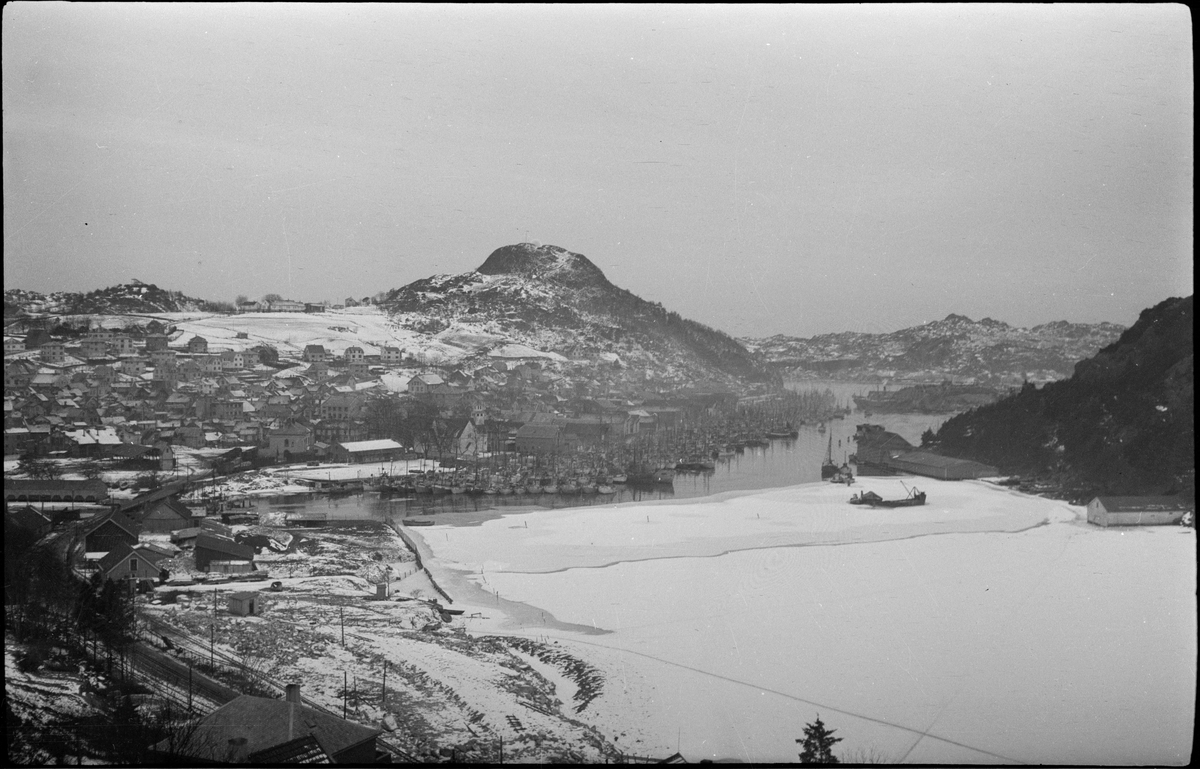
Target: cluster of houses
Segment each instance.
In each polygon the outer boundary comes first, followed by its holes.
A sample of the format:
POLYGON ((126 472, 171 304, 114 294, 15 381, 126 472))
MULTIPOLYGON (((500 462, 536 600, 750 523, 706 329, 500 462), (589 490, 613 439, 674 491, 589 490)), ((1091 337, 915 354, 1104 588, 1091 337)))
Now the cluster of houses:
MULTIPOLYGON (((149 587, 170 577, 164 565, 184 551, 192 552, 197 570, 213 573, 234 573, 254 570, 254 548, 236 541, 229 528, 195 513, 179 501, 180 486, 167 487, 129 500, 110 503, 104 484, 96 481, 26 481, 5 479, 5 530, 23 529, 42 539, 84 579, 101 578, 135 589, 149 587), (103 511, 80 518, 82 509, 103 511)), ((350 722, 303 703, 298 684, 289 684, 285 700, 242 695, 192 722, 150 748, 153 759, 167 764, 218 763, 391 763, 394 757, 376 741, 384 731, 350 722)), ((258 593, 236 592, 227 596, 230 612, 243 615, 257 613, 258 593)))
POLYGON ((331 309, 336 310, 343 309, 347 307, 369 306, 373 303, 371 297, 365 297, 361 299, 347 298, 343 304, 313 303, 275 297, 269 298, 265 297, 259 300, 247 300, 237 301, 235 309, 239 312, 284 312, 317 313, 325 312, 331 309))
POLYGON ((564 451, 678 426, 687 411, 735 403, 738 396, 716 385, 696 387, 684 397, 632 391, 606 392, 607 398, 586 398, 585 393, 604 390, 601 382, 563 373, 535 360, 484 361, 435 369, 417 368, 401 349, 385 345, 372 355, 355 345, 336 353, 318 344, 308 344, 297 358, 281 360, 273 348, 211 351, 206 340, 153 319, 141 333, 96 328, 69 345, 37 328, 22 338, 5 338, 5 456, 144 457, 172 469, 175 447, 204 448, 260 447, 260 455, 276 460, 347 455, 338 445, 382 439, 401 439, 408 450, 427 456, 468 455, 506 449, 530 453, 564 451), (409 366, 405 393, 392 392, 381 378, 409 366), (399 423, 413 414, 425 415, 422 429, 406 429, 399 423), (391 419, 371 418, 381 404, 391 419))
POLYGON ((83 480, 25 480, 4 479, 6 525, 28 531, 38 538, 47 537, 61 557, 85 579, 99 574, 100 578, 133 586, 166 578, 162 563, 190 551, 198 572, 226 574, 255 571, 254 548, 237 541, 232 529, 181 503, 185 483, 174 483, 127 500, 112 500, 103 482, 83 480))

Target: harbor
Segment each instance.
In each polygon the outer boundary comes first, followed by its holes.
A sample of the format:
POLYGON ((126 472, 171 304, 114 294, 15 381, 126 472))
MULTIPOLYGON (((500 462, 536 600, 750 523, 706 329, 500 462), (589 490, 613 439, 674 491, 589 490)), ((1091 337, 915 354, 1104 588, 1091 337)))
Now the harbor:
MULTIPOLYGON (((271 467, 267 474, 286 483, 276 495, 266 491, 225 498, 240 506, 225 511, 283 525, 309 526, 366 520, 435 519, 440 523, 472 525, 504 513, 703 497, 733 492, 787 487, 822 481, 821 466, 828 452, 839 466, 850 461, 855 450, 854 436, 862 415, 852 409, 839 417, 798 426, 793 437, 763 437, 739 450, 730 450, 711 460, 712 468, 674 470, 670 483, 633 484, 619 481, 618 462, 609 462, 612 473, 603 492, 582 482, 574 487, 561 481, 546 458, 509 456, 481 457, 477 462, 444 463, 425 459, 357 465, 271 467), (505 492, 486 493, 493 477, 512 478, 505 492), (559 481, 544 485, 543 478, 559 481)), ((935 429, 951 415, 893 414, 873 416, 872 420, 917 445, 925 429, 935 429)), ((828 403, 852 404, 853 393, 866 391, 871 385, 841 382, 792 385, 831 393, 828 403)), ((672 452, 656 449, 662 465, 677 464, 686 457, 686 438, 675 444, 672 452)), ((632 448, 609 456, 633 458, 632 448)))

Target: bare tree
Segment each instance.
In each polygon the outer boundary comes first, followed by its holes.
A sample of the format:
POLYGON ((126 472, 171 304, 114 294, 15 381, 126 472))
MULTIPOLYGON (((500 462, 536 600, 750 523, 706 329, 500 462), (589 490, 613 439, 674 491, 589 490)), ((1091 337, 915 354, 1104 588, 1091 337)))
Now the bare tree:
POLYGON ((91 480, 100 479, 104 472, 104 465, 98 460, 92 459, 83 463, 81 470, 82 475, 87 479, 91 480))
POLYGON ((33 479, 44 480, 51 480, 59 478, 61 473, 58 467, 52 460, 26 455, 19 460, 18 469, 33 479))

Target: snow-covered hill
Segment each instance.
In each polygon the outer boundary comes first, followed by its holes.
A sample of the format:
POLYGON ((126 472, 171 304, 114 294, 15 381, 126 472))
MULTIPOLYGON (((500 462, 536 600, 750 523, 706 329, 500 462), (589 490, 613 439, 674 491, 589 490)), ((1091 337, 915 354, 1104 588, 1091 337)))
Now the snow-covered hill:
POLYGON ((728 335, 683 318, 610 283, 599 268, 582 255, 557 247, 525 243, 499 248, 475 271, 458 275, 437 275, 391 291, 382 302, 400 327, 434 335, 448 343, 494 354, 514 344, 600 365, 619 359, 624 368, 665 381, 727 380, 770 381, 775 377, 740 344, 728 335))
POLYGON ((72 317, 63 322, 80 328, 145 326, 150 315, 175 327, 170 343, 184 346, 193 335, 205 337, 211 351, 244 350, 266 344, 274 347, 283 358, 299 359, 306 345, 319 344, 337 356, 353 345, 370 355, 381 354, 383 346, 395 346, 417 365, 437 365, 494 359, 540 359, 561 370, 571 369, 585 378, 627 383, 686 384, 704 380, 731 385, 778 381, 778 377, 732 337, 682 317, 610 283, 599 268, 583 256, 558 247, 525 243, 503 247, 492 253, 477 270, 458 275, 435 275, 389 291, 379 304, 314 312, 214 313, 212 305, 137 282, 85 294, 39 294, 17 290, 6 291, 6 313, 28 312, 72 317))
POLYGON ((1058 321, 1024 329, 989 318, 978 321, 953 313, 944 319, 886 334, 847 332, 801 338, 778 335, 763 339, 740 339, 747 348, 761 355, 787 376, 834 376, 853 379, 875 379, 893 377, 955 378, 989 382, 1051 381, 1070 377, 1077 362, 1087 358, 1117 339, 1125 328, 1113 323, 1081 324, 1058 321))
POLYGON ((175 312, 203 310, 210 307, 211 303, 184 295, 180 292, 164 290, 152 284, 135 281, 92 291, 85 294, 73 292, 55 292, 48 295, 17 289, 6 290, 4 296, 4 313, 6 317, 22 312, 37 314, 46 313, 64 315, 175 312))

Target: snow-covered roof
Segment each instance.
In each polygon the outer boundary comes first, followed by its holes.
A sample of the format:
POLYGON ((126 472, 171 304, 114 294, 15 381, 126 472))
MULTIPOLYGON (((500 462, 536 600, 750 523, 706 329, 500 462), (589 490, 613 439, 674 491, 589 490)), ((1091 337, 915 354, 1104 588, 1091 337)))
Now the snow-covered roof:
POLYGON ((338 443, 342 448, 351 453, 369 451, 374 451, 394 449, 403 449, 402 445, 391 439, 378 439, 374 440, 345 442, 338 443))

